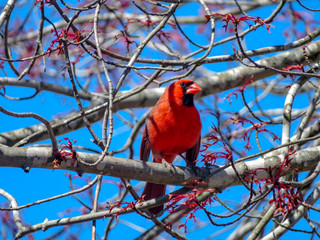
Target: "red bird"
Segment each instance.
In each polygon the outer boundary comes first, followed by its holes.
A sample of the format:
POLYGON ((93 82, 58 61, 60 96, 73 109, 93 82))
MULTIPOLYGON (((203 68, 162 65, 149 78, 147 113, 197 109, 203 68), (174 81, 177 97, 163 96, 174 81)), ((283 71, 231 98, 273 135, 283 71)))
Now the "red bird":
MULTIPOLYGON (((147 120, 142 139, 140 151, 140 159, 144 161, 148 161, 150 155, 150 151, 152 151, 153 162, 160 163, 172 163, 177 155, 187 152, 185 158, 188 167, 193 167, 199 152, 202 126, 198 110, 194 107, 194 95, 202 90, 195 82, 185 79, 175 82, 167 87, 165 91, 152 110, 147 120)), ((164 195, 166 190, 166 185, 147 182, 142 195, 145 195, 145 200, 149 200, 164 195)), ((163 205, 149 209, 153 214, 157 214, 163 209, 163 205)))

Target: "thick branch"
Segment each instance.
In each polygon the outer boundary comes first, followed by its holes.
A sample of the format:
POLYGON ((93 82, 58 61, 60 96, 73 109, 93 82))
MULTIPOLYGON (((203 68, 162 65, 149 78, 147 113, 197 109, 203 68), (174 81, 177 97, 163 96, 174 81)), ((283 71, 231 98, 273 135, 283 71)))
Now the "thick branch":
MULTIPOLYGON (((247 79, 254 74, 254 81, 257 81, 276 74, 276 73, 270 70, 261 68, 250 68, 245 66, 241 66, 214 75, 209 79, 201 79, 197 81, 203 90, 200 97, 202 97, 227 90, 237 87, 242 86, 247 79)), ((115 112, 121 109, 147 107, 153 106, 164 91, 163 87, 156 89, 146 89, 132 96, 128 94, 131 92, 122 92, 123 95, 128 95, 128 98, 123 99, 121 95, 119 96, 122 100, 118 102, 115 100, 113 112, 115 112)), ((280 69, 286 66, 298 64, 306 64, 304 55, 302 49, 298 49, 293 51, 282 53, 272 57, 257 61, 258 64, 273 67, 280 69)), ((56 137, 58 135, 67 133, 83 127, 84 126, 80 114, 76 113, 73 113, 64 117, 53 120, 55 122, 51 124, 54 129, 56 137), (73 120, 69 120, 72 116, 73 120)), ((11 146, 30 135, 42 129, 41 125, 35 125, 24 129, 20 129, 5 133, 0 134, 0 144, 11 146)), ((310 61, 314 62, 320 60, 320 54, 318 50, 320 47, 320 40, 307 46, 306 50, 310 61)), ((88 118, 91 122, 95 122, 101 120, 106 106, 106 103, 97 109, 94 113, 88 116, 88 118)), ((42 135, 29 141, 29 143, 47 139, 47 134, 43 131, 42 135)), ((97 106, 91 106, 91 110, 97 106)))
MULTIPOLYGON (((229 186, 242 185, 232 167, 222 168, 216 166, 201 168, 197 168, 197 177, 191 169, 180 166, 174 166, 170 168, 157 163, 140 161, 109 156, 106 156, 100 163, 95 166, 84 166, 78 163, 73 163, 72 159, 62 163, 60 169, 75 171, 82 171, 86 173, 91 173, 131 179, 171 185, 183 186, 184 182, 199 178, 206 179, 209 175, 208 185, 203 187, 224 189, 229 186)), ((53 169, 53 165, 52 161, 50 148, 34 148, 30 147, 24 148, 7 147, 0 144, 0 166, 7 167, 38 168, 53 169)), ((236 168, 240 176, 245 176, 253 170, 260 169, 256 171, 256 178, 261 179, 270 177, 268 171, 269 167, 276 171, 279 163, 284 159, 282 155, 277 156, 261 158, 251 161, 237 163, 236 168)), ((292 168, 297 169, 302 172, 315 168, 320 158, 320 147, 315 147, 296 152, 293 156, 294 159, 291 162, 292 168)), ((79 152, 78 158, 84 161, 91 163, 95 161, 99 158, 99 154, 94 154, 79 152)))

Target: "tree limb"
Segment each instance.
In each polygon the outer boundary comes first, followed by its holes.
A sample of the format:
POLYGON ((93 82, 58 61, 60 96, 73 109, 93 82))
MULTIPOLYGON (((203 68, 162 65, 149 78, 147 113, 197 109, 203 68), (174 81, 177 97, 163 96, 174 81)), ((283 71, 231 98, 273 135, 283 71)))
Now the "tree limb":
MULTIPOLYGON (((199 96, 203 97, 237 87, 242 86, 247 79, 253 75, 254 75, 254 81, 256 81, 275 75, 275 72, 261 68, 250 68, 246 66, 241 66, 219 73, 215 74, 214 73, 210 79, 201 79, 197 81, 203 90, 199 96)), ((142 90, 131 97, 130 92, 121 92, 114 102, 114 112, 127 108, 134 108, 149 107, 154 105, 163 92, 165 88, 155 88, 142 90), (120 97, 121 101, 116 100, 120 97)), ((262 65, 279 68, 295 64, 307 64, 302 49, 299 49, 279 54, 256 62, 262 65)), ((55 119, 52 124, 56 136, 84 127, 84 124, 79 113, 72 113, 63 117, 55 119)), ((40 125, 34 125, 27 128, 20 129, 0 134, 0 144, 11 146, 28 136, 37 132, 42 131, 43 127, 40 125)), ((87 114, 91 113, 87 118, 92 122, 100 121, 103 116, 104 111, 107 104, 103 103, 97 107, 97 104, 92 105, 85 110, 87 114)), ((308 45, 306 49, 310 61, 314 62, 320 60, 320 54, 318 50, 320 47, 320 41, 317 41, 308 45)), ((48 138, 47 134, 43 131, 41 135, 28 142, 31 143, 38 141, 43 140, 48 138)), ((299 73, 291 73, 295 75, 299 73)))
MULTIPOLYGON (((184 183, 193 179, 204 179, 210 176, 206 183, 202 187, 211 188, 223 189, 230 186, 241 185, 240 181, 232 167, 221 167, 217 166, 197 168, 197 175, 189 168, 175 165, 170 168, 157 163, 140 161, 110 156, 106 156, 97 166, 82 166, 79 162, 75 162, 71 159, 66 162, 62 162, 60 169, 69 170, 77 172, 81 169, 86 173, 98 174, 117 177, 163 184, 181 186, 189 186, 184 183)), ((35 148, 31 147, 23 148, 7 147, 0 144, 0 166, 7 167, 25 167, 34 168, 53 169, 53 166, 50 148, 35 148)), ((277 170, 277 165, 283 160, 284 156, 276 156, 261 158, 255 160, 235 163, 238 174, 243 177, 251 171, 257 169, 255 178, 260 179, 269 178, 269 167, 275 171, 277 170)), ((320 158, 320 146, 298 151, 293 155, 293 159, 290 163, 292 169, 298 169, 299 172, 310 170, 316 167, 320 158)), ((97 154, 78 152, 78 158, 86 162, 94 162, 100 156, 97 154)))

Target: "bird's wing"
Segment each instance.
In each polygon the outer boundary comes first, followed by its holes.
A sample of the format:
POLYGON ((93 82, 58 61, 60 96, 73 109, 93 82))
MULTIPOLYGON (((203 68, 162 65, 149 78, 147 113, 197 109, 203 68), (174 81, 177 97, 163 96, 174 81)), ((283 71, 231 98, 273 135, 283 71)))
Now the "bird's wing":
POLYGON ((186 151, 186 162, 188 167, 192 167, 195 166, 195 162, 197 158, 199 153, 201 140, 201 135, 198 140, 194 146, 186 151))
POLYGON ((150 154, 151 149, 151 145, 149 139, 147 127, 147 125, 146 125, 144 130, 141 143, 140 152, 140 160, 147 161, 148 161, 150 154))

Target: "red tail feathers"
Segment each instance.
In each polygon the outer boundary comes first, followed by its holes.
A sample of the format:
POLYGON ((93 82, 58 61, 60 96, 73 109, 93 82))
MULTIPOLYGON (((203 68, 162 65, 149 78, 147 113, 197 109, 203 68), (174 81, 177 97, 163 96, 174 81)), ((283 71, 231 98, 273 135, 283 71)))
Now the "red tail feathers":
MULTIPOLYGON (((159 197, 165 194, 166 189, 166 185, 151 183, 147 182, 143 191, 142 196, 145 195, 145 200, 148 200, 159 197)), ((156 214, 163 210, 163 205, 161 205, 153 208, 148 209, 154 214, 156 214)))

